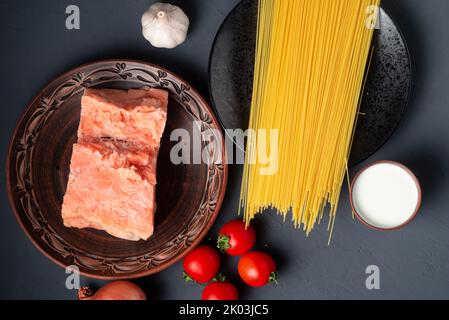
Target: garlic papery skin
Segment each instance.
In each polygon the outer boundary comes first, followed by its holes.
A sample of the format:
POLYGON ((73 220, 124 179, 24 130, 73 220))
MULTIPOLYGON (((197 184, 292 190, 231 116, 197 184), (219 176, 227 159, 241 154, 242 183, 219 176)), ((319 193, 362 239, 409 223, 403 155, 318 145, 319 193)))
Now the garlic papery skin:
POLYGON ((142 31, 143 35, 154 47, 171 49, 176 47, 184 42, 186 38, 189 26, 189 19, 182 9, 168 3, 155 3, 144 13, 141 20, 142 24, 142 31))

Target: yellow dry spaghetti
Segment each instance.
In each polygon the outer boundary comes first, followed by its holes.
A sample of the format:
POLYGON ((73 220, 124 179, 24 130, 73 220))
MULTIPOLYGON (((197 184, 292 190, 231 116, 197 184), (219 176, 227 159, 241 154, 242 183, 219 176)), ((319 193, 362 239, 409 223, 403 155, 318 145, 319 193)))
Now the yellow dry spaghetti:
POLYGON ((247 224, 256 215, 268 208, 274 208, 285 217, 291 212, 295 227, 303 227, 308 235, 316 224, 322 220, 326 205, 330 204, 329 230, 333 227, 341 189, 347 167, 347 163, 359 108, 359 104, 374 28, 369 27, 371 16, 380 5, 380 0, 259 0, 255 71, 250 121, 249 127, 255 133, 248 138, 240 201, 247 224), (266 165, 258 160, 260 140, 270 137, 269 130, 277 130, 279 140, 267 142, 269 151, 277 150, 277 169, 271 174, 262 173, 266 165), (271 146, 278 141, 277 149, 271 146), (268 133, 260 136, 264 129, 268 133))

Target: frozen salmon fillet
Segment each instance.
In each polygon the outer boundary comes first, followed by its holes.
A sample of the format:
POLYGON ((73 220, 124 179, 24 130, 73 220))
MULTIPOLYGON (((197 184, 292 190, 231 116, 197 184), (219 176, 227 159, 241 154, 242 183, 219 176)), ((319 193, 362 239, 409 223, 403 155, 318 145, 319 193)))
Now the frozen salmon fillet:
POLYGON ((167 119, 168 94, 165 90, 151 89, 129 90, 128 91, 108 89, 86 89, 82 102, 82 108, 77 142, 73 147, 69 179, 62 207, 62 217, 65 226, 77 228, 92 228, 105 231, 118 238, 134 241, 149 239, 154 232, 154 224, 157 158, 161 139, 167 119))
POLYGON ((168 102, 168 95, 166 91, 153 89, 147 90, 134 90, 124 91, 109 89, 87 89, 82 98, 82 107, 80 123, 78 133, 79 142, 91 138, 109 138, 120 141, 126 141, 144 148, 154 146, 155 142, 158 144, 165 127, 166 117, 166 110, 168 102))
POLYGON ((125 155, 114 152, 103 155, 95 146, 74 144, 68 187, 64 200, 62 212, 64 223, 67 227, 84 228, 88 227, 103 230, 119 238, 130 240, 148 239, 153 234, 153 220, 155 201, 155 186, 142 176, 137 168, 129 165, 125 155))

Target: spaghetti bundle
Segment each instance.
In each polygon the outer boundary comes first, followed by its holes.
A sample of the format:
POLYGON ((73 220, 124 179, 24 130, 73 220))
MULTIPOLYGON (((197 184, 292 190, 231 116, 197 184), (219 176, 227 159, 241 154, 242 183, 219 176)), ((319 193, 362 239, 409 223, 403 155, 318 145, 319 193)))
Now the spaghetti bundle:
POLYGON ((295 227, 302 227, 308 235, 323 217, 326 206, 330 204, 329 229, 333 227, 341 189, 345 174, 359 108, 359 103, 365 76, 365 71, 369 58, 374 27, 369 20, 380 4, 379 0, 259 0, 256 56, 252 103, 249 127, 251 132, 248 140, 240 200, 247 224, 256 215, 268 208, 274 208, 286 218, 291 211, 295 227), (272 173, 263 172, 267 165, 257 159, 260 152, 276 152, 276 168, 272 173), (269 133, 275 129, 277 138, 263 144, 261 140, 271 139, 269 133), (261 146, 268 146, 266 150, 260 150, 261 146))

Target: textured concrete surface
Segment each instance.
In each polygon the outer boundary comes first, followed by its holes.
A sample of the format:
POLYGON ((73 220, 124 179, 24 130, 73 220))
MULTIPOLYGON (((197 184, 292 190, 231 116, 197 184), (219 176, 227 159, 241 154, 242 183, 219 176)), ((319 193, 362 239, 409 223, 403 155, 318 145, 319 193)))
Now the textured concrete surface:
MULTIPOLYGON (((394 136, 369 162, 382 159, 398 160, 411 167, 421 179, 424 192, 423 208, 415 221, 402 231, 383 233, 370 230, 351 218, 347 190, 343 191, 332 243, 328 246, 325 225, 321 226, 308 238, 275 215, 265 215, 256 221, 260 247, 274 255, 279 264, 281 277, 279 285, 258 289, 241 288, 242 299, 381 299, 449 298, 449 125, 448 91, 449 77, 449 0, 385 0, 385 4, 390 10, 404 33, 412 55, 414 78, 411 103, 407 114, 394 136), (367 265, 377 265, 380 269, 381 290, 369 291, 365 287, 367 265)), ((0 131, 0 165, 4 169, 4 164, 8 139, 22 110, 31 99, 43 86, 61 73, 82 63, 98 59, 120 57, 147 60, 166 67, 181 75, 207 97, 208 59, 215 34, 225 17, 239 0, 171 0, 183 7, 192 20, 188 41, 176 50, 166 51, 154 49, 140 36, 140 17, 152 0, 116 0, 34 1, 0 0, 1 75, 0 100, 3 104, 0 131), (69 31, 65 28, 65 7, 70 4, 79 5, 81 13, 81 30, 69 31)), ((0 186, 1 211, 0 216, 0 273, 2 281, 0 298, 71 299, 76 297, 76 292, 65 289, 65 273, 35 249, 17 224, 8 203, 5 190, 5 174, 2 168, 0 172, 3 182, 0 186)), ((161 299, 199 299, 202 287, 182 284, 180 263, 155 276, 140 280, 150 298, 161 299)), ((215 228, 236 216, 241 168, 235 166, 231 171, 226 200, 215 228)), ((224 268, 231 278, 236 280, 235 259, 227 259, 224 268)), ((82 283, 102 283, 83 278, 82 283)))

